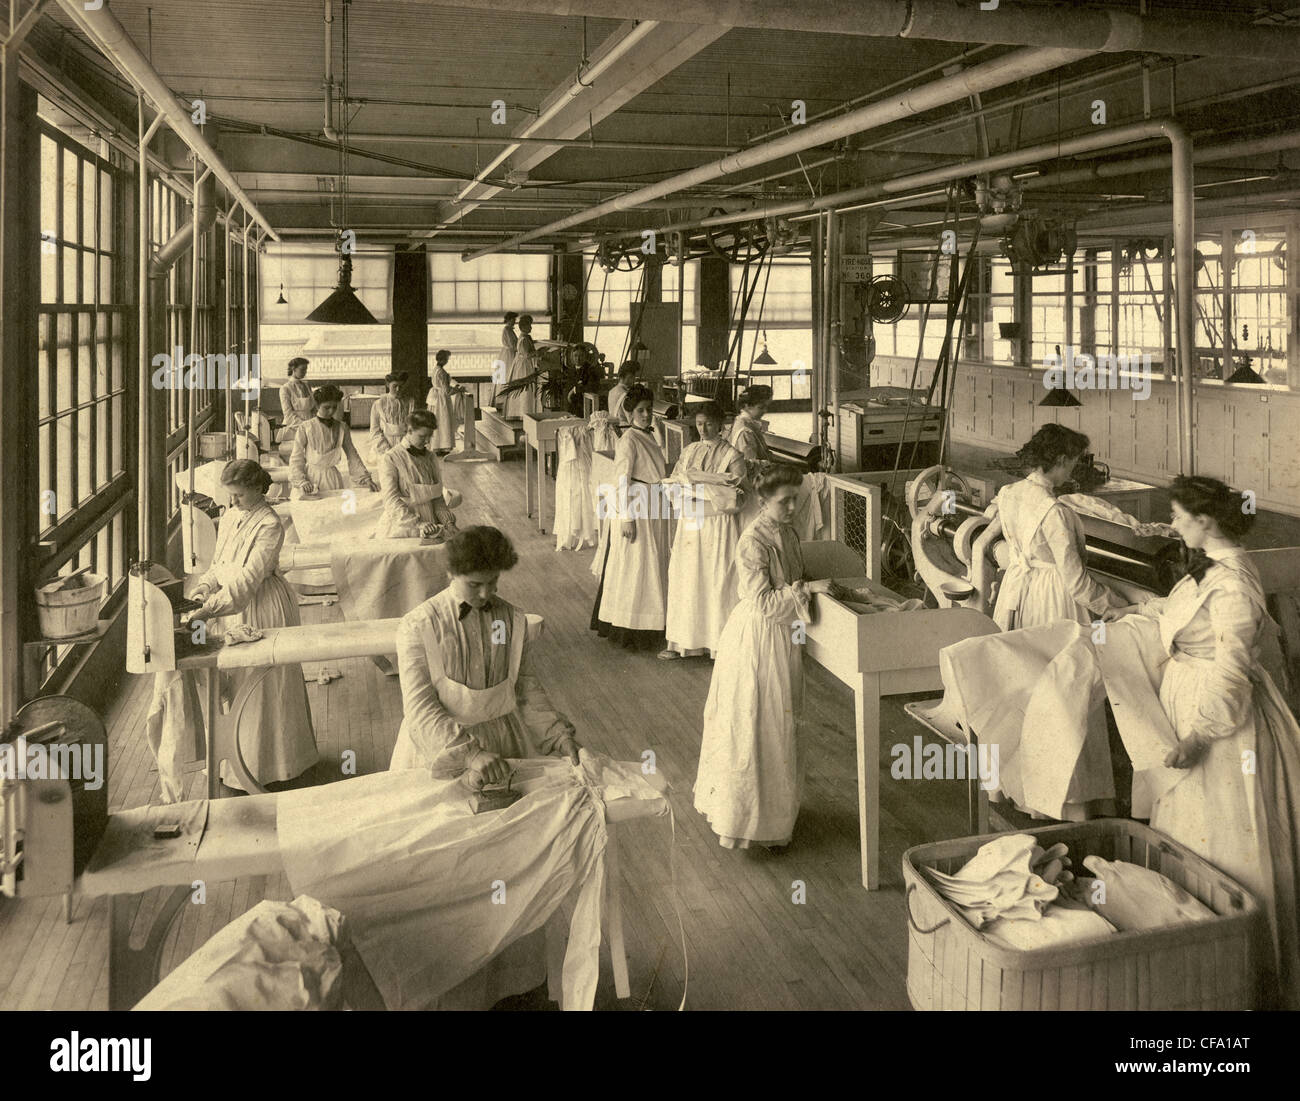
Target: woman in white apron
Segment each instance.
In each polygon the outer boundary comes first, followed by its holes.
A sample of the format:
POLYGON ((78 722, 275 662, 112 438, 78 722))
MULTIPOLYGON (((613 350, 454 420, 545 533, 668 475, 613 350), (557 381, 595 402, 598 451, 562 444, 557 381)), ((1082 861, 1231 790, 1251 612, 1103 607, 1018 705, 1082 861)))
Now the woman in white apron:
POLYGON ((451 354, 449 350, 441 349, 436 354, 431 388, 428 403, 437 423, 431 446, 440 454, 448 452, 455 447, 458 422, 458 417, 455 401, 464 391, 462 387, 452 383, 446 367, 451 354))
POLYGON ((614 465, 615 480, 604 562, 590 624, 591 629, 619 645, 634 649, 662 649, 665 624, 672 520, 666 508, 661 483, 665 475, 665 458, 651 431, 652 391, 642 386, 633 386, 625 403, 632 416, 632 424, 617 441, 614 465))
MULTIPOLYGON (((263 498, 272 480, 259 464, 247 459, 231 461, 223 470, 222 487, 230 494, 231 504, 221 519, 212 565, 199 579, 193 595, 204 602, 191 621, 223 621, 209 628, 218 632, 239 624, 259 629, 300 625, 296 598, 279 572, 278 561, 285 534, 279 517, 263 498)), ((251 696, 242 714, 239 737, 242 754, 253 777, 263 786, 296 777, 319 760, 301 664, 273 666, 251 696)), ((243 679, 263 672, 258 669, 235 674, 230 696, 237 696, 243 679)), ((242 790, 237 780, 223 768, 221 778, 226 785, 242 790)))
MULTIPOLYGON (((397 640, 404 715, 389 769, 427 768, 439 779, 459 776, 468 789, 507 782, 512 770, 507 760, 562 754, 577 763, 578 747, 573 726, 553 707, 541 682, 529 671, 527 626, 524 614, 495 594, 499 576, 518 561, 505 535, 491 527, 470 527, 447 543, 449 587, 408 613, 399 624, 397 640)), ((439 1000, 439 1009, 487 1009, 499 999, 536 988, 546 979, 546 929, 540 929, 513 944, 478 972, 439 1000)))
MULTIPOLYGON (((1172 523, 1192 553, 1192 571, 1164 598, 1150 601, 1138 610, 1158 620, 1161 642, 1170 659, 1163 668, 1159 700, 1180 741, 1164 763, 1186 776, 1159 798, 1150 814, 1150 824, 1217 866, 1253 893, 1265 905, 1272 934, 1280 1008, 1300 1009, 1300 936, 1297 931, 1297 841, 1300 837, 1300 728, 1260 659, 1261 643, 1275 627, 1267 612, 1260 575, 1240 542, 1256 517, 1242 512, 1243 497, 1215 479, 1179 477, 1172 489, 1172 523)), ((1135 791, 1134 813, 1145 810, 1135 791)))
POLYGON ((335 418, 342 400, 342 392, 336 387, 327 384, 315 391, 316 415, 298 429, 290 461, 291 498, 297 500, 321 491, 344 489, 344 481, 337 466, 346 457, 350 477, 354 485, 376 491, 377 487, 355 449, 347 426, 335 418))
POLYGON ((376 400, 371 406, 369 438, 372 450, 372 460, 378 465, 384 453, 398 445, 406 431, 406 419, 413 406, 412 399, 405 394, 408 375, 404 372, 396 374, 390 373, 385 378, 387 393, 376 400))
POLYGON ((493 392, 493 406, 501 413, 501 401, 496 394, 499 388, 509 380, 511 370, 518 348, 518 335, 514 329, 518 315, 515 311, 505 312, 501 340, 501 346, 492 373, 495 386, 493 392))
POLYGON ((724 848, 784 847, 790 840, 800 805, 804 764, 798 731, 803 692, 802 644, 796 639, 800 623, 808 620, 810 595, 840 591, 831 580, 806 582, 800 544, 792 524, 801 475, 792 465, 772 463, 758 469, 755 489, 763 502, 761 514, 741 535, 737 548, 738 600, 721 635, 706 705, 694 805, 706 818, 724 848))
POLYGON ((1086 547, 1082 523, 1077 514, 1056 499, 1057 487, 1069 479, 1075 465, 1090 444, 1087 437, 1055 423, 1041 427, 1017 455, 1032 469, 1027 478, 1003 487, 986 513, 1000 524, 1011 558, 996 599, 993 618, 1003 630, 1043 625, 1066 619, 1089 625, 1097 618, 1114 619, 1128 602, 1089 574, 1085 566, 1086 547))
POLYGON ((637 361, 628 361, 621 365, 618 372, 618 382, 611 388, 607 400, 607 407, 610 418, 615 424, 626 425, 630 423, 630 417, 623 406, 629 389, 638 384, 641 366, 637 361))
MULTIPOLYGON (((518 317, 519 332, 517 349, 511 362, 506 382, 513 382, 526 378, 538 369, 538 358, 536 346, 531 334, 533 319, 529 314, 518 317)), ((526 413, 532 413, 538 411, 537 385, 533 384, 507 396, 498 403, 498 411, 504 418, 520 418, 526 413)))
MULTIPOLYGON (((745 457, 751 482, 756 471, 761 464, 772 461, 772 456, 765 439, 769 426, 764 417, 773 396, 772 387, 764 385, 755 385, 747 388, 740 393, 738 400, 739 411, 734 418, 728 438, 731 445, 745 457)), ((740 517, 741 529, 746 528, 759 515, 762 506, 756 495, 750 494, 744 503, 740 517)))
POLYGON ((296 357, 288 363, 289 378, 279 391, 279 397, 282 413, 281 427, 276 434, 276 443, 293 439, 299 426, 312 418, 314 400, 310 386, 304 381, 310 361, 302 357, 296 357))
POLYGON ((376 538, 385 539, 436 536, 444 531, 454 533, 456 528, 455 516, 445 502, 437 457, 429 447, 435 424, 434 415, 426 410, 413 410, 407 418, 407 431, 398 446, 385 453, 381 461, 380 480, 384 508, 375 532, 376 538))
POLYGON ((687 483, 690 500, 683 505, 670 558, 666 626, 667 647, 658 656, 663 659, 701 655, 715 657, 719 637, 737 600, 735 550, 741 531, 739 516, 740 500, 748 474, 744 456, 721 437, 723 412, 714 402, 693 406, 699 441, 689 444, 682 452, 674 469, 674 479, 687 483))

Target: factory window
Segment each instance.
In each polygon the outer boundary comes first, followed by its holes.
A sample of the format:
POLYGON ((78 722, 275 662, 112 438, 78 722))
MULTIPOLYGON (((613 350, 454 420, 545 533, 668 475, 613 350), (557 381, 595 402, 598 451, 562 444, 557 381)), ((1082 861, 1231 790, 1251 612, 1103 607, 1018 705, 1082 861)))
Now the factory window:
MULTIPOLYGON (((125 475, 125 458, 132 445, 127 433, 130 393, 125 363, 129 314, 123 205, 130 192, 130 177, 98 153, 42 120, 40 143, 41 237, 41 274, 36 375, 36 477, 33 494, 42 542, 50 549, 35 566, 40 582, 84 567, 107 577, 110 594, 123 579, 127 555, 124 515, 131 488, 125 475)), ((45 655, 41 670, 42 681, 70 648, 58 647, 45 655)))
POLYGON ((1231 283, 1232 349, 1231 361, 1234 369, 1247 364, 1269 383, 1286 384, 1288 347, 1286 231, 1243 231, 1235 229, 1231 231, 1234 259, 1231 283))
POLYGON ((1198 378, 1223 378, 1222 362, 1224 339, 1224 314, 1222 244, 1220 237, 1208 235, 1197 240, 1195 263, 1196 309, 1195 341, 1198 378))
POLYGON ((1117 328, 1116 337, 1116 354, 1129 357, 1150 355, 1152 366, 1163 363, 1165 356, 1165 313, 1168 307, 1159 242, 1129 241, 1116 251, 1115 294, 1117 328))
POLYGON ((1066 275, 1063 269, 1032 274, 1031 281, 1030 312, 1031 364, 1036 367, 1044 364, 1048 355, 1053 354, 1059 345, 1063 350, 1067 343, 1066 322, 1066 275))
POLYGON ((993 363, 1007 364, 1015 362, 1017 343, 1013 336, 1002 334, 1008 331, 1002 327, 1012 325, 1015 321, 1014 296, 1015 277, 1009 259, 997 257, 990 262, 988 303, 983 352, 986 358, 993 363))
POLYGON ((532 314, 537 321, 549 311, 549 284, 550 258, 547 254, 490 255, 464 263, 458 254, 434 252, 429 257, 432 286, 432 317, 436 319, 475 319, 493 323, 499 328, 502 314, 507 311, 532 314))
MULTIPOLYGON (((595 345, 615 365, 631 355, 629 348, 630 329, 635 316, 634 306, 644 294, 645 266, 629 272, 617 270, 608 274, 598 265, 587 275, 585 333, 585 340, 595 345)), ((682 303, 682 332, 681 361, 686 368, 694 365, 695 346, 697 263, 689 262, 680 267, 668 262, 661 267, 661 301, 682 303)), ((587 254, 586 267, 591 268, 591 254, 587 254)))
MULTIPOLYGON (((340 256, 332 245, 296 243, 291 245, 267 244, 264 262, 265 277, 260 288, 260 315, 268 325, 298 324, 302 322, 337 286, 340 256), (286 304, 278 303, 282 288, 286 304)), ((360 245, 352 256, 351 287, 380 324, 391 324, 393 255, 391 251, 360 245)), ((236 217, 231 238, 231 292, 232 310, 237 294, 242 296, 241 268, 237 269, 236 257, 242 252, 242 226, 236 217)), ((351 327, 338 325, 334 330, 341 331, 351 327)), ((251 293, 259 294, 255 282, 251 293)), ((323 333, 327 326, 316 326, 323 333)))

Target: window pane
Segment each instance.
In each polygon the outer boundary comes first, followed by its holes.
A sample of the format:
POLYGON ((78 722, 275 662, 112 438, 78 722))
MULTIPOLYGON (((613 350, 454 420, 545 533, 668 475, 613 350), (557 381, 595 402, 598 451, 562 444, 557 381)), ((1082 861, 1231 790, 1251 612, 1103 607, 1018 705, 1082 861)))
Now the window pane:
POLYGON ((39 426, 37 435, 38 451, 38 506, 40 510, 40 527, 42 531, 54 525, 58 507, 51 508, 46 507, 46 492, 55 488, 50 481, 49 446, 51 427, 47 424, 39 426))
POLYGON ((78 505, 83 504, 92 496, 95 488, 93 467, 94 457, 91 439, 94 411, 92 407, 77 411, 76 415, 78 432, 75 456, 69 456, 70 460, 75 458, 78 472, 78 505))
POLYGON ((96 491, 102 489, 109 479, 108 473, 109 467, 109 444, 108 411, 107 403, 101 402, 95 406, 96 430, 95 485, 96 491))
POLYGON ((79 192, 79 176, 80 160, 72 150, 65 148, 63 154, 63 240, 70 243, 79 243, 80 239, 78 228, 78 214, 80 209, 79 192))
POLYGON ((73 304, 80 302, 79 293, 80 286, 77 262, 78 250, 68 247, 61 248, 63 265, 63 284, 61 302, 73 304))
POLYGON ((59 231, 57 208, 58 194, 58 152, 56 144, 49 136, 41 135, 41 230, 44 235, 57 235, 59 231))
POLYGON ((125 425, 123 417, 123 400, 121 394, 111 398, 112 420, 114 428, 112 435, 112 456, 111 473, 114 477, 124 471, 122 448, 125 425))
POLYGON ((104 250, 110 250, 113 246, 112 236, 113 226, 113 196, 114 192, 112 175, 108 172, 101 172, 100 177, 100 217, 101 221, 99 247, 104 250))
POLYGON ((56 421, 56 485, 58 512, 60 519, 74 505, 73 486, 73 465, 75 461, 76 425, 72 414, 65 414, 56 421))

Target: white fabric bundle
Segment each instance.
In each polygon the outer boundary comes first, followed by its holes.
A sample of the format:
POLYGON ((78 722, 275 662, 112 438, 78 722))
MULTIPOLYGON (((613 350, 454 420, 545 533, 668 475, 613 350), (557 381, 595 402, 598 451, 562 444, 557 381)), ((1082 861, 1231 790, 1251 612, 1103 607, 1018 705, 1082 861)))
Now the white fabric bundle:
POLYGON ((342 961, 337 946, 343 917, 336 911, 303 894, 290 903, 265 900, 228 924, 174 970, 133 1008, 146 1011, 167 1010, 315 1010, 335 1008, 341 994, 342 961))
POLYGON ((596 545, 598 528, 591 504, 590 482, 593 431, 585 425, 560 428, 557 434, 558 467, 556 484, 555 531, 557 550, 569 549, 576 550, 596 545))
POLYGON ((930 868, 929 874, 939 892, 955 904, 972 925, 979 929, 997 918, 1040 918, 1046 905, 1057 897, 1058 890, 1032 871, 1031 864, 1038 846, 1032 836, 1020 833, 998 837, 981 847, 973 858, 953 876, 930 868))
POLYGON ((1104 883, 1104 896, 1093 903, 1117 929, 1122 931, 1150 929, 1209 920, 1215 916, 1214 912, 1159 872, 1124 861, 1109 861, 1097 856, 1088 856, 1082 863, 1104 883))

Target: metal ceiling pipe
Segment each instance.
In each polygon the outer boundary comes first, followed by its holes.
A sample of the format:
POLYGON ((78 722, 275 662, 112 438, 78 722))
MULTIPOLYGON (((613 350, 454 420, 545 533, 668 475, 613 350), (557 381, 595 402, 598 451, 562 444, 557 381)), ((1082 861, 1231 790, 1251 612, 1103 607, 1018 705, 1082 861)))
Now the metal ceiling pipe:
MULTIPOLYGON (((637 0, 635 10, 644 18, 678 23, 848 35, 1042 47, 1073 47, 1095 52, 1134 52, 1293 61, 1300 53, 1300 30, 1195 16, 1185 13, 1164 17, 1114 9, 1049 6, 1002 0, 992 11, 965 0, 802 0, 797 4, 775 4, 765 0, 637 0)), ((507 0, 507 10, 544 15, 626 19, 627 0, 507 0)), ((500 11, 503 0, 456 0, 456 7, 500 11)))
POLYGON ((520 147, 521 140, 534 135, 558 115, 571 99, 583 94, 598 78, 631 52, 641 41, 658 27, 658 22, 647 20, 639 23, 590 66, 583 81, 583 73, 579 71, 565 94, 557 95, 520 134, 512 136, 505 148, 490 161, 456 196, 453 202, 462 202, 473 189, 481 184, 520 147))
POLYGON ((190 248, 196 233, 204 233, 215 223, 217 211, 215 189, 215 179, 208 168, 200 177, 192 219, 180 227, 168 241, 164 243, 149 263, 149 278, 159 278, 165 276, 180 257, 190 248))
MULTIPOLYGON (((702 144, 585 138, 562 139, 558 138, 537 137, 510 139, 516 147, 528 145, 551 145, 569 148, 698 152, 711 152, 726 153, 735 151, 736 145, 702 144)), ((490 136, 423 135, 409 134, 353 133, 349 136, 351 141, 405 144, 466 145, 500 145, 504 139, 490 136)))
POLYGON ((751 148, 618 197, 504 241, 497 246, 468 253, 465 258, 472 259, 552 234, 612 213, 629 210, 645 200, 660 198, 780 159, 867 130, 887 124, 1025 78, 1037 75, 1088 56, 1088 51, 1073 49, 1021 50, 831 120, 802 128, 799 132, 751 148))
POLYGON ((328 140, 337 142, 341 140, 338 132, 333 126, 333 68, 332 25, 333 21, 332 8, 332 0, 324 0, 324 117, 323 134, 328 140))
MULTIPOLYGON (((1098 162, 1076 169, 1069 169, 1023 180, 1023 186, 1036 189, 1065 186, 1156 171, 1169 168, 1171 161, 1170 155, 1161 154, 1121 161, 1098 162)), ((1285 134, 1202 147, 1195 150, 1194 163, 1201 164, 1300 148, 1300 131, 1285 134)))
POLYGON ((170 127, 202 162, 208 166, 233 198, 277 241, 276 234, 190 117, 189 111, 179 105, 177 98, 106 5, 96 9, 87 9, 80 0, 56 0, 60 7, 87 36, 95 47, 115 64, 139 90, 153 102, 170 127))

